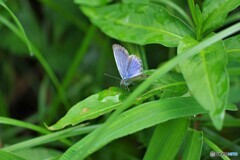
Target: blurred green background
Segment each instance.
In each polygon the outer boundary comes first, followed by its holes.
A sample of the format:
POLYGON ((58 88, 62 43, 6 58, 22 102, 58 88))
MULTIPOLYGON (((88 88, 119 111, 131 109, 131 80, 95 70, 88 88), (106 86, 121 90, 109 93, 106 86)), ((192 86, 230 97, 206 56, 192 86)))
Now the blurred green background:
MULTIPOLYGON (((147 45, 142 47, 132 44, 120 42, 107 36, 91 23, 81 12, 78 6, 73 1, 65 0, 18 0, 6 2, 8 6, 17 17, 21 23, 29 39, 35 47, 34 51, 38 51, 43 58, 36 56, 36 52, 30 53, 25 43, 22 42, 18 36, 0 22, 0 116, 9 117, 37 124, 44 127, 43 121, 49 125, 55 122, 66 113, 69 108, 81 100, 104 89, 114 86, 119 86, 119 80, 105 76, 104 73, 119 77, 112 51, 112 44, 117 43, 126 47, 129 52, 141 56, 139 53, 142 49, 146 54, 146 60, 148 65, 148 69, 154 69, 158 67, 167 60, 176 55, 176 48, 167 48, 161 45, 147 45), (45 64, 51 68, 59 82, 55 83, 53 81, 45 64)), ((0 132, 1 138, 0 145, 6 143, 12 144, 36 136, 34 132, 26 131, 22 132, 23 129, 6 126, 0 126, 0 132)), ((116 146, 114 142, 102 150, 113 150, 112 146, 121 147, 121 152, 136 152, 135 148, 139 147, 138 143, 129 136, 127 141, 118 141, 116 146)), ((233 75, 230 101, 240 105, 239 91, 240 85, 239 80, 239 76, 233 75)), ((239 140, 239 129, 233 128, 228 128, 221 131, 228 139, 234 139, 236 144, 239 140)), ((5 9, 0 8, 0 20, 6 18, 13 21, 5 9)), ((173 1, 183 8, 188 8, 184 0, 173 1)), ((142 136, 142 132, 137 134, 139 141, 146 142, 146 136, 142 136)), ((102 122, 105 117, 103 116, 93 121, 102 122)), ((151 135, 152 131, 151 128, 143 133, 151 135)), ((228 65, 236 66, 240 64, 238 61, 228 65)), ((240 117, 239 112, 235 112, 234 117, 240 117)), ((134 153, 141 158, 140 152, 134 153)), ((104 152, 100 152, 95 155, 103 154, 104 152)), ((112 155, 100 155, 103 157, 112 155)), ((141 146, 137 149, 142 150, 141 146)), ((118 152, 116 148, 114 152, 118 152)), ((206 132, 212 132, 207 130, 206 132)))
MULTIPOLYGON (((1 75, 0 81, 2 111, 0 113, 3 116, 9 115, 14 118, 21 119, 37 116, 37 121, 48 120, 47 123, 60 117, 66 112, 66 109, 70 107, 80 100, 92 94, 112 86, 119 86, 119 81, 110 77, 105 76, 104 73, 119 77, 115 62, 113 57, 112 44, 119 43, 126 47, 130 53, 138 54, 139 47, 132 44, 125 44, 110 38, 102 33, 99 29, 92 25, 86 17, 82 14, 77 5, 70 1, 63 0, 55 1, 42 0, 38 1, 25 1, 8 1, 7 4, 20 21, 28 37, 38 50, 56 75, 64 89, 64 93, 67 97, 67 103, 63 104, 58 95, 56 88, 43 67, 34 53, 29 53, 27 46, 10 30, 1 24, 0 25, 1 40, 0 47, 1 75), (51 110, 50 108, 56 108, 51 110)), ((168 49, 160 45, 147 45, 145 48, 149 68, 156 68, 159 64, 175 54, 173 49, 168 49)), ((1 10, 1 16, 8 17, 11 19, 6 11, 1 10)))

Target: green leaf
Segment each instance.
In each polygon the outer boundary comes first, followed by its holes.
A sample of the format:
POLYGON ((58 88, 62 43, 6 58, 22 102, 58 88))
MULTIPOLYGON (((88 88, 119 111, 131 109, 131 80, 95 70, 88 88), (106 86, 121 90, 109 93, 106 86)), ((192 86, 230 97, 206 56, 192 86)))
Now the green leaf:
POLYGON ((125 98, 126 94, 127 93, 124 93, 122 89, 114 87, 111 88, 103 91, 97 94, 92 95, 89 97, 81 101, 75 105, 69 110, 65 116, 60 119, 57 123, 47 128, 51 130, 56 130, 61 129, 68 125, 75 125, 85 120, 93 119, 101 115, 109 112, 113 110, 120 105, 120 102, 125 98))
POLYGON ((16 126, 24 128, 30 129, 37 132, 45 134, 49 133, 49 131, 44 128, 38 126, 33 124, 18 120, 10 118, 5 117, 1 117, 0 115, 0 124, 4 124, 16 126))
MULTIPOLYGON (((224 121, 224 127, 240 127, 240 118, 236 118, 232 116, 231 116, 228 114, 226 114, 224 121)), ((240 153, 240 150, 239 151, 240 153)))
POLYGON ((35 160, 44 160, 49 159, 60 156, 62 153, 56 150, 49 148, 34 148, 32 149, 28 149, 16 151, 15 153, 24 158, 28 160, 29 160, 33 159, 34 156, 34 159, 35 160))
MULTIPOLYGON (((69 125, 75 125, 84 121, 92 119, 98 117, 111 111, 115 109, 120 105, 127 95, 127 93, 124 93, 123 90, 115 87, 112 87, 107 90, 105 90, 97 94, 91 96, 81 101, 75 105, 69 110, 65 116, 61 118, 58 122, 47 128, 51 130, 56 130, 61 129, 69 125)), ((162 93, 161 98, 171 97, 175 96, 182 95, 187 92, 187 88, 183 78, 181 74, 174 73, 170 73, 160 78, 154 83, 154 87, 150 90, 138 98, 134 101, 137 105, 141 103, 148 98, 153 96, 162 93)))
POLYGON ((0 158, 3 160, 27 160, 13 153, 1 150, 0 151, 0 158))
POLYGON ((28 38, 21 24, 17 18, 13 13, 3 1, 0 1, 0 5, 7 11, 14 21, 16 26, 16 28, 14 25, 15 29, 17 35, 18 33, 18 35, 24 42, 26 44, 31 55, 33 54, 33 51, 31 43, 28 38))
POLYGON ((202 39, 202 14, 200 9, 198 5, 196 4, 195 6, 194 0, 188 0, 188 2, 191 13, 194 23, 196 27, 197 37, 197 39, 202 39))
POLYGON ((186 160, 190 160, 194 159, 196 160, 200 160, 201 156, 202 147, 203 143, 203 134, 202 132, 190 129, 187 134, 185 140, 186 140, 185 142, 183 155, 182 159, 186 160))
POLYGON ((183 36, 188 35, 193 35, 193 31, 183 22, 177 18, 169 14, 165 9, 158 5, 151 4, 147 5, 134 3, 131 4, 118 4, 95 8, 85 7, 81 7, 82 11, 87 15, 94 24, 98 26, 101 30, 109 36, 123 41, 130 42, 142 45, 146 44, 157 43, 170 47, 176 47, 183 36))
MULTIPOLYGON (((202 106, 204 108, 210 112, 210 116, 213 122, 214 126, 218 129, 221 129, 224 117, 224 112, 226 105, 228 96, 229 86, 229 81, 228 76, 225 70, 225 68, 227 61, 227 57, 224 46, 222 41, 219 41, 205 49, 201 51, 196 55, 188 59, 180 64, 180 68, 183 74, 187 84, 191 92, 197 100, 202 106)), ((185 37, 181 42, 178 49, 178 54, 182 54, 189 48, 197 44, 197 41, 190 37, 185 37)))
POLYGON ((225 40, 224 41, 225 46, 227 51, 229 60, 231 60, 240 61, 240 34, 236 36, 234 36, 225 40))
MULTIPOLYGON (((179 97, 175 98, 170 98, 162 100, 154 101, 142 104, 131 109, 121 114, 113 121, 108 122, 109 125, 102 132, 98 133, 98 129, 88 135, 68 149, 62 156, 59 160, 81 160, 85 158, 108 143, 116 139, 136 132, 155 125, 172 119, 200 114, 207 113, 207 111, 202 108, 196 101, 193 97, 179 97)), ((230 109, 236 109, 235 107, 230 109)))
MULTIPOLYGON (((218 153, 223 153, 223 151, 215 144, 211 141, 205 137, 204 138, 204 142, 211 148, 216 152, 210 152, 210 156, 211 154, 214 158, 215 155, 212 155, 217 152, 218 153)), ((230 158, 225 155, 222 155, 221 158, 225 160, 230 160, 230 158)))
POLYGON ((229 12, 233 10, 239 6, 240 4, 240 0, 205 0, 203 4, 202 10, 203 16, 203 33, 209 34, 212 31, 216 29, 221 26, 224 22, 229 12))
POLYGON ((183 77, 182 74, 178 73, 171 72, 166 74, 160 78, 156 80, 155 81, 152 85, 152 89, 140 96, 144 99, 146 99, 143 97, 150 97, 150 93, 152 96, 156 96, 156 95, 161 97, 161 99, 167 98, 180 96, 188 92, 188 89, 185 82, 183 77))
POLYGON ((215 143, 220 146, 221 146, 221 149, 225 150, 227 148, 231 150, 232 151, 238 152, 239 154, 240 150, 240 146, 236 144, 235 143, 234 141, 230 140, 229 140, 225 138, 219 134, 209 129, 204 127, 203 130, 205 137, 206 137, 210 139, 215 143))
POLYGON ((74 3, 81 5, 92 6, 100 6, 108 3, 112 1, 113 0, 86 0, 88 1, 84 0, 74 0, 74 3))
POLYGON ((33 147, 51 142, 63 139, 69 137, 86 134, 93 131, 94 130, 100 126, 101 125, 95 125, 83 127, 81 124, 81 126, 77 126, 59 131, 52 133, 46 134, 48 135, 41 136, 31 139, 19 143, 13 144, 14 145, 4 147, 3 150, 8 151, 15 151, 25 149, 29 149, 27 148, 33 147))
POLYGON ((146 153, 144 157, 144 160, 148 160, 159 159, 159 160, 164 159, 174 159, 175 155, 176 155, 183 140, 189 124, 189 119, 187 118, 178 118, 180 119, 175 119, 159 124, 156 128, 152 137, 146 153))

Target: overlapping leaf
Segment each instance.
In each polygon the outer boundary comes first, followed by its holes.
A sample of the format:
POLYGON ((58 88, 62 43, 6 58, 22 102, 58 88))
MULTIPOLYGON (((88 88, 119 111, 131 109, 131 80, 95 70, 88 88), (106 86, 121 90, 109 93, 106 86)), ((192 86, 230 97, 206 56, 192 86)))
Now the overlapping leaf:
POLYGON ((240 33, 239 35, 229 38, 225 40, 224 41, 225 46, 227 51, 229 60, 240 61, 240 33))
POLYGON ((85 120, 87 120, 95 118, 101 115, 109 112, 116 108, 124 98, 127 95, 121 89, 112 87, 112 88, 103 91, 97 94, 91 96, 81 101, 75 105, 69 110, 65 116, 60 119, 57 123, 47 128, 51 130, 56 130, 61 129, 68 125, 75 125, 85 120))
MULTIPOLYGON (((227 57, 226 53, 225 48, 222 41, 220 41, 203 50, 198 54, 188 59, 180 64, 180 67, 189 88, 191 92, 200 104, 207 110, 209 110, 211 118, 216 128, 221 129, 224 117, 224 112, 226 105, 229 88, 229 83, 228 76, 225 70, 225 67, 227 63, 227 57)), ((190 37, 185 37, 181 42, 178 49, 178 54, 184 54, 185 50, 199 43, 190 37)))
MULTIPOLYGON (((115 121, 111 121, 105 130, 99 134, 98 129, 88 135, 83 139, 76 143, 66 151, 60 159, 61 160, 69 160, 67 159, 76 160, 81 160, 85 158, 94 152, 113 140, 133 133, 141 130, 172 119, 177 118, 200 114, 207 113, 207 111, 200 106, 196 101, 196 100, 191 97, 178 97, 174 98, 170 98, 162 100, 154 101, 142 104, 127 111, 121 114, 115 121)), ((230 105, 228 109, 236 110, 236 107, 230 105)))
POLYGON ((240 4, 240 0, 204 0, 203 7, 202 6, 203 20, 203 33, 209 33, 223 24, 229 12, 233 10, 239 6, 240 4))
POLYGON ((93 23, 99 27, 102 31, 111 37, 124 41, 143 45, 144 44, 157 43, 162 44, 169 47, 176 47, 183 36, 188 35, 193 35, 192 30, 183 22, 177 18, 169 14, 167 10, 158 5, 151 4, 147 5, 134 3, 132 4, 118 4, 110 5, 102 7, 95 8, 85 7, 80 7, 86 16, 87 15, 93 23))
MULTIPOLYGON (((118 107, 128 94, 121 89, 116 87, 112 87, 108 89, 91 96, 81 101, 75 105, 69 110, 65 116, 61 118, 58 122, 48 128, 51 130, 56 130, 61 129, 68 125, 75 125, 84 121, 89 120, 95 118, 112 111, 118 107)), ((169 73, 157 80, 154 84, 152 89, 142 95, 133 102, 137 105, 140 104, 145 100, 155 95, 159 95, 162 98, 172 97, 181 95, 187 92, 187 88, 181 74, 169 73)))
POLYGON ((148 160, 159 159, 159 160, 164 159, 174 159, 177 153, 184 138, 186 132, 189 125, 189 119, 187 118, 178 118, 180 119, 176 119, 168 121, 164 123, 159 124, 156 128, 152 137, 146 153, 144 157, 144 160, 148 160))
POLYGON ((188 133, 186 135, 184 148, 183 157, 184 160, 191 160, 193 159, 200 160, 201 156, 203 141, 203 134, 202 132, 190 129, 189 129, 188 133))

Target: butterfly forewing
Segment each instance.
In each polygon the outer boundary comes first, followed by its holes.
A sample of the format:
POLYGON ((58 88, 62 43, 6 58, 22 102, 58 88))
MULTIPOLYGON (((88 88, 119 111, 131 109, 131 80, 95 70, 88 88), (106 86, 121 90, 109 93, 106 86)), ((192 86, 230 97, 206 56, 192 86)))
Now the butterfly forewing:
POLYGON ((125 79, 127 75, 127 69, 129 61, 129 55, 126 49, 120 46, 121 45, 114 44, 113 47, 114 56, 118 70, 120 75, 122 79, 125 79))

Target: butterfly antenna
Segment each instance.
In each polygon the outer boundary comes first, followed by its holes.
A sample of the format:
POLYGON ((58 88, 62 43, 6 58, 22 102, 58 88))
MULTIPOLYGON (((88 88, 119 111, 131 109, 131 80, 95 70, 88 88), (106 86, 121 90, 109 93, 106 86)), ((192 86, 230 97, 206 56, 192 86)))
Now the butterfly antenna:
POLYGON ((122 79, 119 78, 105 73, 103 74, 109 77, 114 78, 120 80, 122 79))

